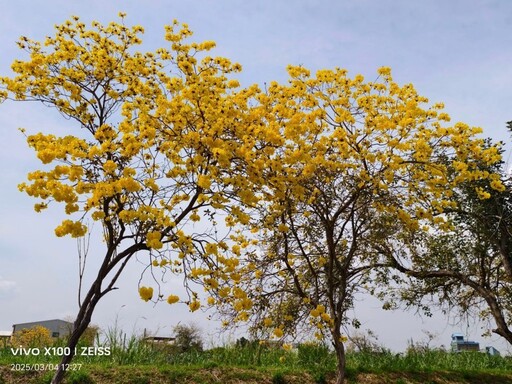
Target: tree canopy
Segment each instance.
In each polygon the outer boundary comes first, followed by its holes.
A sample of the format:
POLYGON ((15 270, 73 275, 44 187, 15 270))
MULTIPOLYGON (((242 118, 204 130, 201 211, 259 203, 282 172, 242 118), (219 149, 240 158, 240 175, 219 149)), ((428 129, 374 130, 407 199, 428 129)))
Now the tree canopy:
POLYGON ((452 227, 444 212, 457 206, 452 193, 460 183, 469 180, 488 180, 487 188, 475 187, 474 192, 479 198, 487 199, 492 191, 505 189, 498 174, 481 170, 481 164, 493 164, 500 159, 499 147, 486 145, 477 135, 482 130, 460 123, 450 126, 441 104, 428 105, 428 100, 417 93, 412 85, 400 86, 393 81, 389 68, 381 68, 375 81, 365 82, 362 76, 349 77, 344 69, 322 70, 313 75, 304 67, 289 67, 290 78, 288 86, 271 83, 266 93, 258 96, 258 101, 266 110, 267 125, 279 139, 275 150, 266 152, 263 184, 259 186, 263 197, 253 215, 252 230, 260 235, 259 249, 242 255, 240 284, 234 287, 235 298, 219 295, 218 302, 234 320, 251 320, 255 331, 281 338, 291 332, 313 328, 317 338, 331 341, 338 355, 340 384, 343 380, 344 362, 343 327, 358 320, 349 318, 349 311, 354 305, 354 296, 376 281, 383 287, 387 285, 390 270, 395 261, 386 248, 402 249, 411 232, 445 231, 452 227))

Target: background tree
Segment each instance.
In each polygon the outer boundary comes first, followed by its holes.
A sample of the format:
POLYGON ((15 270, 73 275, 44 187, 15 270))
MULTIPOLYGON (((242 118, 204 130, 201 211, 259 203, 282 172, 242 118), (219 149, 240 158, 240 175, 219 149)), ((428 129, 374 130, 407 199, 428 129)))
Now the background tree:
POLYGON ((90 347, 94 346, 98 339, 99 334, 100 330, 98 326, 90 324, 83 333, 79 340, 79 345, 90 347))
POLYGON ((512 345, 512 185, 503 168, 503 163, 481 164, 481 172, 494 175, 491 179, 464 182, 454 190, 453 198, 457 205, 445 212, 453 227, 448 231, 413 235, 412 247, 401 261, 396 260, 396 267, 412 278, 403 290, 399 290, 400 296, 410 306, 418 306, 429 310, 434 307, 440 307, 446 312, 457 313, 461 319, 468 316, 473 316, 494 322, 495 326, 492 332, 503 337, 512 345), (502 178, 501 182, 506 188, 502 191, 496 191, 493 187, 499 174, 502 178))
MULTIPOLYGON (((40 200, 35 206, 36 211, 42 211, 51 203, 62 203, 66 217, 54 231, 57 236, 83 237, 87 231, 86 221, 91 219, 101 224, 105 253, 99 257, 100 265, 89 288, 85 290, 68 344, 72 351, 90 322, 97 303, 104 295, 113 290, 126 265, 137 252, 146 251, 148 268, 159 268, 188 277, 208 278, 211 285, 220 276, 229 280, 233 262, 229 255, 221 257, 213 249, 229 247, 215 228, 216 212, 223 210, 230 226, 246 217, 228 204, 230 194, 237 193, 246 200, 251 200, 253 193, 244 174, 237 172, 237 164, 252 156, 253 147, 244 145, 243 138, 252 133, 252 144, 258 137, 258 125, 248 111, 247 101, 256 88, 236 92, 238 81, 228 79, 229 74, 240 70, 240 66, 224 58, 213 58, 204 53, 216 45, 211 41, 187 44, 183 41, 192 34, 184 23, 181 27, 176 21, 164 31, 169 47, 146 53, 136 52, 135 47, 141 43, 142 26, 126 27, 121 13, 122 22, 104 26, 94 21, 90 30, 76 17, 56 27, 56 34, 41 43, 22 36, 18 44, 28 55, 27 60, 16 60, 12 66, 15 76, 1 78, 2 96, 19 100, 37 101, 55 109, 67 119, 69 133, 63 136, 47 133, 28 134, 27 142, 44 166, 28 175, 28 182, 19 185, 20 190, 40 200), (209 222, 199 233, 192 228, 202 218, 209 222), (211 275, 215 271, 221 275, 211 275)), ((153 286, 140 286, 139 293, 143 300, 166 300, 170 303, 185 302, 193 312, 201 306, 197 293, 187 283, 188 297, 181 297, 161 291, 155 292, 153 286)), ((65 355, 52 382, 59 383, 64 375, 63 367, 73 358, 65 355)))
POLYGON ((201 331, 199 327, 193 324, 186 325, 178 324, 173 329, 175 340, 174 345, 177 349, 179 353, 185 353, 193 351, 199 352, 203 350, 203 343, 201 335, 201 331))
MULTIPOLYGON (((362 76, 348 77, 346 70, 319 70, 314 78, 304 67, 289 67, 290 80, 288 85, 270 84, 266 93, 258 96, 259 106, 265 110, 266 124, 275 135, 267 147, 263 183, 260 187, 264 197, 254 215, 253 231, 260 234, 259 249, 244 252, 239 282, 230 287, 235 297, 224 297, 220 290, 217 300, 231 321, 250 320, 254 330, 266 330, 279 339, 299 328, 301 333, 311 328, 319 339, 327 338, 334 347, 338 361, 338 383, 344 383, 345 365, 345 339, 341 329, 353 321, 349 316, 356 294, 367 289, 379 270, 387 271, 389 259, 378 244, 393 230, 404 228, 427 231, 434 227, 445 229, 449 226, 440 212, 455 205, 452 199, 453 188, 466 179, 484 179, 492 176, 479 172, 478 162, 492 163, 500 160, 497 147, 484 147, 483 141, 474 136, 481 131, 461 123, 445 126, 449 119, 439 103, 424 109, 428 100, 418 95, 411 85, 399 86, 392 80, 389 68, 380 68, 377 81, 365 82, 362 76), (460 168, 453 173, 445 161, 446 157, 453 157, 460 168)), ((379 283, 386 287, 391 276, 383 272, 379 283)), ((400 247, 401 238, 394 235, 395 247, 400 247)), ((497 179, 493 188, 504 188, 497 179)))

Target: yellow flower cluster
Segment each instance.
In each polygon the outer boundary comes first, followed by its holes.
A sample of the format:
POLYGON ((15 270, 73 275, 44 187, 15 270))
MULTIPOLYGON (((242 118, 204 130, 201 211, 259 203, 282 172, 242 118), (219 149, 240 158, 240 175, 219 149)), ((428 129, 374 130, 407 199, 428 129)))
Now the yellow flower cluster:
POLYGON ((167 303, 169 304, 173 304, 179 302, 180 298, 176 295, 169 295, 167 299, 167 303))
POLYGON ((150 287, 141 286, 139 289, 139 294, 142 300, 146 301, 146 302, 152 299, 153 295, 153 289, 154 288, 150 287))
POLYGON ((200 301, 196 299, 194 299, 194 300, 190 302, 189 307, 190 311, 193 312, 197 310, 201 307, 200 301))
POLYGON ((148 232, 146 236, 146 243, 149 248, 158 249, 162 248, 163 244, 161 240, 161 233, 159 232, 148 232))
POLYGON ((75 238, 82 237, 87 231, 87 227, 80 222, 69 220, 64 220, 55 230, 56 236, 61 237, 69 234, 70 235, 75 238))
POLYGON ((280 328, 275 328, 273 332, 273 334, 276 338, 280 338, 283 337, 284 333, 282 329, 280 328))

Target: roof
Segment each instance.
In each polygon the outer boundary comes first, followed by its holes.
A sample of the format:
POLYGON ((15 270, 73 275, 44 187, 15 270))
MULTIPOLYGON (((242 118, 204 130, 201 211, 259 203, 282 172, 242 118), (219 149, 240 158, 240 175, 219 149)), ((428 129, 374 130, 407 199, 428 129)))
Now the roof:
POLYGON ((10 331, 0 331, 0 337, 8 337, 12 336, 12 332, 10 331))
POLYGON ((50 320, 32 321, 33 322, 17 323, 12 326, 21 326, 35 324, 45 323, 52 322, 56 322, 70 324, 74 324, 72 323, 64 320, 58 319, 50 319, 50 320))
POLYGON ((175 337, 157 336, 148 336, 143 339, 145 340, 173 340, 177 339, 175 337))

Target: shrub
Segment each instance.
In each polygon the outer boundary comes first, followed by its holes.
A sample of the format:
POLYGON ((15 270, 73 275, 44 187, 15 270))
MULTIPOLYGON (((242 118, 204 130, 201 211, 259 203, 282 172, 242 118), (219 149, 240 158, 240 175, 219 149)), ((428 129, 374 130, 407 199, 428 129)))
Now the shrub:
POLYGON ((80 337, 80 338, 79 342, 81 346, 85 346, 89 347, 94 346, 94 344, 99 334, 99 327, 95 325, 91 325, 86 328, 86 329, 80 337))
POLYGON ((49 346, 53 344, 53 339, 52 339, 50 330, 42 326, 37 325, 31 328, 26 328, 16 332, 12 335, 11 345, 18 347, 18 346, 27 347, 39 348, 49 346))

